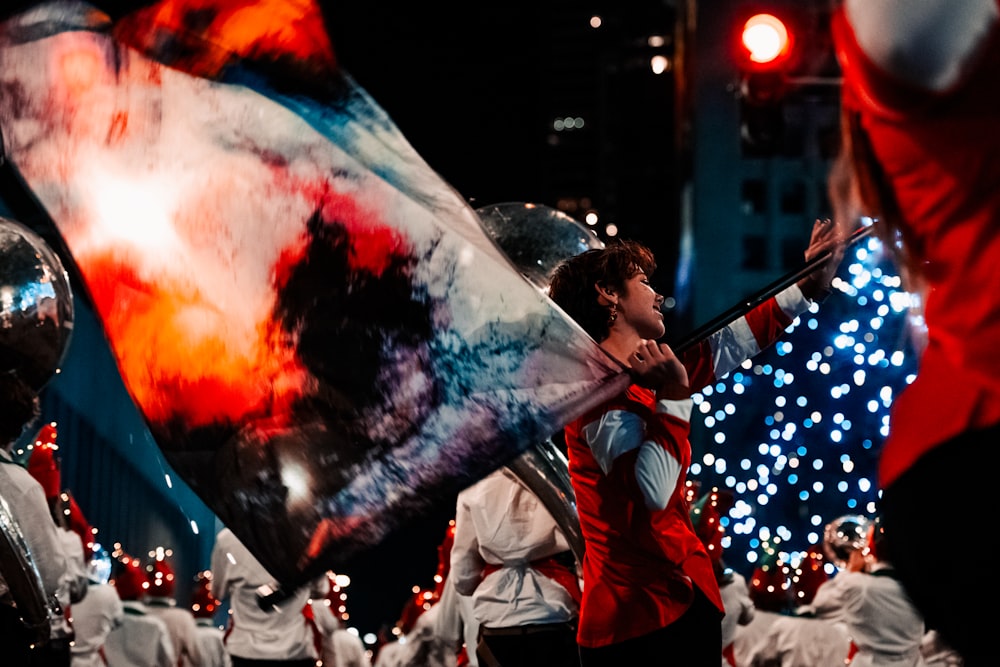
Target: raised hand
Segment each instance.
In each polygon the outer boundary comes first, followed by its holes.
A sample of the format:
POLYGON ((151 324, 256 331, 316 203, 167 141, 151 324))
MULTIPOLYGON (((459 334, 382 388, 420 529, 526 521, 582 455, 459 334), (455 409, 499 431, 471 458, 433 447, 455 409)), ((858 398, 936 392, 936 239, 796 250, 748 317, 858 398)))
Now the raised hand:
POLYGON ((810 261, 824 253, 829 252, 831 257, 821 267, 802 278, 798 283, 803 295, 812 300, 822 299, 829 293, 831 282, 843 258, 846 247, 845 243, 846 237, 840 226, 833 224, 830 219, 819 219, 814 223, 809 244, 805 252, 805 260, 810 261))

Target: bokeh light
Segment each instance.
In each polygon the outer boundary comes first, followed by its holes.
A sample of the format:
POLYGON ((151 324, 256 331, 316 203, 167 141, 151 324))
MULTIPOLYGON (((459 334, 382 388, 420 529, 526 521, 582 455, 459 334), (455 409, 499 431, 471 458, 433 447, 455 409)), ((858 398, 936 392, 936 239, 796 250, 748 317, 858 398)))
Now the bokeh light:
POLYGON ((704 488, 731 489, 737 501, 721 522, 726 532, 725 563, 748 577, 768 549, 779 549, 787 563, 822 539, 822 525, 844 514, 859 513, 875 516, 878 508, 877 462, 888 427, 892 399, 913 379, 917 368, 914 341, 921 339, 920 322, 909 314, 913 297, 902 290, 901 281, 875 239, 867 239, 849 252, 834 282, 834 294, 795 320, 783 340, 694 396, 692 442, 695 449, 690 477, 704 488))

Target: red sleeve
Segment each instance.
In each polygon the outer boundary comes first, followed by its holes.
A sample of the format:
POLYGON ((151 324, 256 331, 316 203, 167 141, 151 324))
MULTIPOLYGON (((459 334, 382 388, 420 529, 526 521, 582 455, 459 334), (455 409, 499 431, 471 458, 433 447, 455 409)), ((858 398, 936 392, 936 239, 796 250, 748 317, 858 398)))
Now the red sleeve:
POLYGON ((793 320, 779 305, 776 298, 772 297, 720 330, 710 335, 682 354, 680 358, 688 373, 690 386, 695 392, 716 381, 719 376, 729 372, 778 340, 793 320), (745 334, 748 328, 752 338, 748 340, 745 334))

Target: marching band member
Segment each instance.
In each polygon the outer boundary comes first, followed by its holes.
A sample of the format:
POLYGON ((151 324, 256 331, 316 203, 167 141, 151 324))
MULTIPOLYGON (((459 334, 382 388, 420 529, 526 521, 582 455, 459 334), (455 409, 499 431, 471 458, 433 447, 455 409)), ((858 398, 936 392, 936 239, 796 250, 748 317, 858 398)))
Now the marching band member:
POLYGON ((834 41, 843 73, 842 108, 843 150, 830 175, 830 195, 840 222, 852 220, 858 211, 879 219, 876 227, 888 250, 897 254, 909 289, 921 295, 926 337, 916 378, 894 401, 889 434, 879 460, 880 514, 890 541, 890 558, 905 588, 927 622, 972 665, 996 663, 991 619, 980 611, 982 600, 998 597, 996 580, 970 582, 948 549, 927 548, 927 525, 947 525, 954 534, 971 535, 981 531, 980 517, 973 512, 960 512, 929 490, 940 486, 941 480, 962 479, 969 494, 962 501, 975 508, 992 505, 993 461, 1000 436, 1000 163, 1000 132, 996 131, 1000 104, 1000 6, 996 0, 843 0, 833 20, 834 41))
POLYGON ((616 360, 628 367, 634 382, 625 392, 565 426, 570 468, 585 544, 583 594, 578 635, 582 666, 640 664, 720 665, 722 620, 724 609, 710 557, 691 525, 684 483, 692 452, 688 439, 692 394, 774 341, 810 301, 825 294, 843 253, 834 225, 816 221, 806 258, 831 249, 833 257, 816 271, 678 357, 669 346, 655 342, 665 334, 661 297, 649 283, 656 262, 649 249, 635 242, 621 241, 568 258, 557 267, 550 282, 550 297, 572 317, 616 360))

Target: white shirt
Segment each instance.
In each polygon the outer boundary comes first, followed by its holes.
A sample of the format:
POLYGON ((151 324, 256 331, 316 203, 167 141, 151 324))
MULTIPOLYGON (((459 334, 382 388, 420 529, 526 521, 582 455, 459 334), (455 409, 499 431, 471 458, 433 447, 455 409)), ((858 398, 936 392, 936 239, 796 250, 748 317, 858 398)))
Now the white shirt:
POLYGON ((108 667, 176 667, 177 663, 168 629, 161 619, 147 613, 145 605, 138 601, 123 601, 124 613, 122 624, 109 633, 105 642, 104 649, 108 667))
MULTIPOLYGON (((308 586, 301 588, 274 609, 265 611, 258 606, 257 589, 263 585, 274 585, 275 579, 227 527, 217 535, 211 558, 212 583, 210 592, 217 600, 230 600, 230 631, 226 640, 226 648, 231 656, 261 660, 291 660, 318 657, 313 640, 312 631, 302 611, 314 591, 308 586)), ((324 576, 313 584, 315 592, 325 594, 328 579, 324 576)))
POLYGON ((381 647, 378 652, 375 659, 374 667, 400 667, 403 663, 403 658, 407 648, 404 640, 398 640, 386 644, 381 647))
POLYGON ((198 667, 201 663, 199 647, 197 637, 197 627, 193 613, 187 609, 176 606, 175 601, 169 598, 157 597, 150 597, 146 599, 147 612, 163 620, 170 634, 175 654, 178 658, 180 667, 198 667))
POLYGON ((84 594, 88 582, 83 545, 78 534, 70 530, 59 527, 57 531, 66 559, 67 568, 61 580, 57 597, 64 610, 69 608, 73 594, 84 594))
POLYGON ((231 667, 231 660, 225 648, 224 641, 224 630, 218 626, 209 618, 196 618, 197 632, 197 638, 202 667, 231 667))
POLYGON ((747 667, 750 663, 756 644, 760 637, 769 632, 770 625, 783 616, 779 613, 761 609, 755 609, 754 616, 747 625, 737 625, 733 642, 735 659, 737 667, 747 667))
POLYGON ((67 560, 59 534, 59 530, 52 518, 44 491, 39 483, 25 468, 14 461, 6 449, 0 448, 0 493, 6 502, 14 519, 17 523, 30 553, 30 557, 40 576, 43 589, 47 596, 54 596, 59 588, 61 580, 67 569, 67 560))
POLYGON ((925 662, 928 667, 962 667, 963 663, 962 657, 942 639, 936 630, 928 630, 923 637, 921 644, 921 652, 925 662))
POLYGON ((841 569, 830 579, 824 582, 818 587, 811 603, 799 607, 798 612, 802 614, 812 614, 819 618, 836 621, 844 621, 845 601, 844 597, 845 589, 845 583, 851 574, 857 574, 845 569, 841 569))
POLYGON ((312 601, 311 605, 315 623, 322 636, 322 655, 323 667, 371 667, 371 663, 368 657, 363 643, 360 638, 342 627, 330 608, 326 599, 312 601))
POLYGON ((440 608, 435 619, 434 633, 448 645, 457 646, 464 644, 469 667, 478 667, 478 659, 476 653, 476 648, 478 641, 479 624, 474 617, 474 602, 473 597, 459 594, 455 588, 453 577, 449 574, 444 583, 440 599, 435 606, 440 608))
POLYGON ((439 604, 435 604, 417 618, 413 628, 408 634, 397 641, 383 646, 376 658, 375 667, 453 667, 456 662, 455 647, 435 634, 434 628, 441 608, 439 604))
MULTIPOLYGON (((755 607, 750 597, 747 583, 744 577, 736 572, 732 572, 730 580, 719 588, 725 610, 725 614, 722 621, 722 645, 724 649, 735 641, 738 626, 750 623, 755 614, 755 607)), ((728 666, 728 662, 723 658, 722 663, 724 667, 728 666)))
POLYGON ((76 638, 72 646, 72 667, 104 667, 104 662, 100 655, 100 650, 112 630, 123 623, 124 617, 124 607, 114 587, 105 583, 97 583, 93 581, 89 583, 85 597, 71 606, 71 616, 76 638))
POLYGON ((482 625, 489 627, 506 627, 571 621, 577 617, 578 605, 565 587, 530 567, 532 561, 570 551, 570 545, 554 519, 541 502, 504 467, 458 494, 454 544, 452 548, 450 576, 458 593, 472 596, 474 619, 482 625), (483 578, 483 569, 488 564, 500 567, 483 578))
POLYGON ((777 618, 773 620, 763 633, 755 637, 746 665, 748 667, 770 667, 776 664, 785 667, 826 666, 843 665, 850 652, 850 639, 845 626, 841 623, 827 619, 791 616, 776 614, 777 618))
POLYGON ((900 582, 892 576, 877 574, 891 571, 883 564, 875 564, 871 573, 861 572, 844 572, 843 597, 845 606, 844 619, 853 642, 858 648, 851 667, 871 667, 885 665, 904 667, 914 667, 924 664, 920 648, 925 632, 923 619, 906 594, 900 582))

